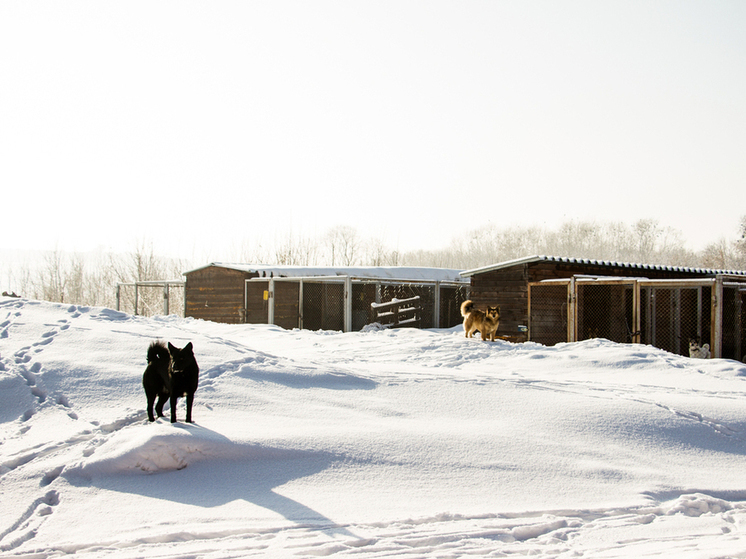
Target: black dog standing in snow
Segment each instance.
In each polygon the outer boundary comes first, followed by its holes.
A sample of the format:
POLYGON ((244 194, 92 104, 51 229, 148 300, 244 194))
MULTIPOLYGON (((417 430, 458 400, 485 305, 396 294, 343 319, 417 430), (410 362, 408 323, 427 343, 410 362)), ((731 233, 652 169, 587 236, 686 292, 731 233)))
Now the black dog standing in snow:
POLYGON ((194 395, 198 386, 199 367, 194 356, 192 343, 190 341, 182 350, 168 343, 168 350, 160 341, 151 343, 147 353, 148 365, 143 376, 143 386, 146 393, 148 418, 151 422, 155 420, 153 406, 157 396, 159 401, 155 404, 155 411, 159 417, 163 417, 163 407, 166 400, 170 398, 171 416, 171 422, 176 423, 176 407, 178 398, 186 396, 186 421, 192 423, 192 410, 194 395))
POLYGON ((176 409, 177 399, 186 395, 186 422, 192 423, 192 407, 195 393, 198 386, 198 380, 199 368, 193 353, 193 347, 191 341, 182 349, 176 348, 170 342, 168 346, 171 357, 171 364, 170 368, 171 386, 170 400, 171 414, 171 422, 176 423, 176 409))

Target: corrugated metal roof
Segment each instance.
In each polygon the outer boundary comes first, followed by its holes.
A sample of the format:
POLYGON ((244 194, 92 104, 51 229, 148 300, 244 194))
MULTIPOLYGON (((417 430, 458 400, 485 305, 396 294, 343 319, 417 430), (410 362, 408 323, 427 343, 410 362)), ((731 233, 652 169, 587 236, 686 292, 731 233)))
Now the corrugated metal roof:
POLYGON ((461 272, 461 277, 470 277, 478 274, 507 268, 519 265, 544 261, 549 262, 594 265, 608 267, 638 270, 644 271, 649 270, 689 273, 700 276, 729 275, 746 277, 746 271, 732 270, 721 270, 675 266, 653 265, 589 259, 535 255, 491 265, 461 272))

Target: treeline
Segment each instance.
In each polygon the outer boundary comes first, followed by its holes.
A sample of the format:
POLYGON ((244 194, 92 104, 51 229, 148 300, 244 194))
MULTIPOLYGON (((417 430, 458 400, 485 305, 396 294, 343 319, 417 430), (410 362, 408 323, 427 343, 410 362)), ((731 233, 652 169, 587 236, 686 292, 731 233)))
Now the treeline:
POLYGON ((531 226, 503 227, 487 224, 453 240, 449 246, 442 249, 401 252, 387 248, 381 240, 361 238, 353 227, 343 226, 333 228, 325 235, 317 239, 290 235, 269 248, 254 246, 242 251, 240 261, 305 266, 309 265, 418 266, 469 269, 536 254, 627 262, 722 269, 746 269, 746 215, 741 220, 736 233, 736 240, 721 239, 710 244, 702 252, 688 249, 680 231, 661 225, 656 219, 643 219, 630 224, 569 221, 554 229, 531 226))
POLYGON ((703 251, 694 251, 688 248, 680 231, 662 225, 655 219, 642 219, 632 224, 573 221, 566 222, 556 229, 549 229, 538 227, 518 227, 502 228, 492 225, 473 230, 464 237, 454 240, 450 247, 441 251, 420 251, 405 255, 408 265, 424 265, 428 263, 439 266, 468 269, 536 254, 637 263, 722 269, 746 269, 746 215, 740 221, 736 240, 721 239, 710 244, 703 251))
MULTIPOLYGON (((325 266, 413 266, 469 269, 536 254, 641 263, 722 269, 746 269, 746 215, 735 230, 735 240, 721 239, 709 244, 702 252, 688 249, 681 233, 652 219, 643 219, 631 224, 570 221, 555 229, 529 226, 503 227, 488 225, 472 230, 443 249, 401 252, 390 248, 381 240, 362 238, 353 226, 336 226, 318 238, 289 234, 270 244, 248 244, 220 257, 227 261, 272 265, 325 266)), ((181 279, 183 272, 208 263, 159 257, 151 244, 141 243, 129 254, 100 254, 94 257, 53 251, 44 256, 43 261, 33 266, 16 266, 5 271, 0 283, 4 291, 35 299, 114 308, 117 302, 116 284, 121 283, 181 279)), ((141 289, 138 294, 138 314, 159 314, 163 307, 163 292, 161 288, 141 289)), ((120 290, 121 309, 135 312, 135 289, 127 287, 120 290)), ((171 312, 180 312, 183 293, 172 293, 171 312)))
MULTIPOLYGON (((117 306, 117 283, 133 283, 137 281, 180 280, 187 264, 183 261, 165 258, 157 255, 152 244, 141 243, 136 246, 132 252, 124 254, 93 254, 67 253, 57 250, 46 253, 40 260, 15 265, 5 270, 0 282, 9 286, 3 293, 33 299, 81 305, 113 308, 117 306)), ((146 289, 138 293, 138 313, 148 315, 159 314, 163 306, 163 292, 156 289, 146 289)), ((126 287, 121 290, 121 308, 131 313, 135 310, 135 288, 126 287)), ((184 299, 174 295, 175 306, 171 312, 180 312, 179 304, 184 299)))

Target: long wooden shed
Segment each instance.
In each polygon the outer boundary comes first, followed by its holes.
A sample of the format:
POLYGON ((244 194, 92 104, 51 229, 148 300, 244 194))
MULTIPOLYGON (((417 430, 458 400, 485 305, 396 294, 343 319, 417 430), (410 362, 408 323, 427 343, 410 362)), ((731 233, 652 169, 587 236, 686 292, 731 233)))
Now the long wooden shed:
POLYGON ((493 304, 501 307, 500 335, 550 344, 601 337, 620 342, 647 343, 681 354, 687 354, 689 339, 711 344, 714 355, 742 359, 746 344, 744 337, 746 321, 741 315, 746 288, 746 272, 628 263, 547 256, 532 256, 461 272, 471 282, 470 297, 479 309, 493 304))
POLYGON ((417 301, 412 308, 414 316, 407 323, 423 327, 452 327, 461 320, 459 306, 466 297, 469 282, 460 276, 460 270, 416 267, 328 267, 272 266, 244 264, 212 263, 185 273, 186 316, 225 323, 257 323, 274 324, 288 329, 295 328, 356 331, 377 320, 375 305, 395 300, 417 301))

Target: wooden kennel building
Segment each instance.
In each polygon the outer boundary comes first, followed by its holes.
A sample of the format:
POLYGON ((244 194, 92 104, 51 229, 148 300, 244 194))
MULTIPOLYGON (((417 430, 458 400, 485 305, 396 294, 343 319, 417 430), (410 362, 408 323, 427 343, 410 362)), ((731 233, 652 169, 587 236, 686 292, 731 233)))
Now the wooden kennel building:
POLYGON ((479 308, 495 304, 501 307, 500 335, 526 339, 548 345, 600 337, 623 343, 645 343, 679 354, 688 355, 689 340, 710 344, 713 356, 742 360, 746 351, 746 319, 743 315, 746 295, 746 272, 624 263, 546 256, 533 256, 463 272, 462 276, 471 279, 471 297, 479 308))
POLYGON ((448 328, 461 322, 460 303, 466 299, 469 282, 461 278, 459 270, 432 268, 386 267, 330 267, 264 266, 237 264, 213 263, 185 273, 186 316, 224 323, 274 324, 288 329, 296 328, 322 330, 358 331, 371 323, 429 328, 448 328))

